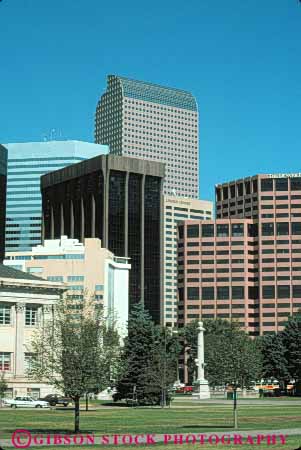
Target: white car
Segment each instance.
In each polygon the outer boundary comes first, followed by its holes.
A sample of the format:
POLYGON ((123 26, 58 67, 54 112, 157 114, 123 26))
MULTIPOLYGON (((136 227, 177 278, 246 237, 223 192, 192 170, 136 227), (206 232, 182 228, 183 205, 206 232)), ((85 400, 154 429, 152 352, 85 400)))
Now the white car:
POLYGON ((50 406, 48 402, 40 400, 35 400, 30 397, 26 396, 22 397, 20 396, 21 397, 17 397, 13 400, 5 400, 5 405, 9 406, 12 408, 22 407, 35 408, 49 408, 50 406))

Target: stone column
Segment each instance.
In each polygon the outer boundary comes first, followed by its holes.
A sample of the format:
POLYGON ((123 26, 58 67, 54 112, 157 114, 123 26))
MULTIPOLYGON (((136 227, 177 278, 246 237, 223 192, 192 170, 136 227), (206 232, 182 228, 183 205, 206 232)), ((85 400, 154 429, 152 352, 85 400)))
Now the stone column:
POLYGON ((145 218, 144 220, 145 208, 145 175, 142 176, 141 195, 141 246, 141 302, 144 306, 144 240, 145 242, 144 232, 145 218))
POLYGON ((25 314, 25 307, 26 307, 25 303, 16 303, 15 308, 15 344, 14 367, 14 373, 15 377, 24 376, 24 336, 25 314))
POLYGON ((54 212, 52 204, 51 207, 51 213, 50 230, 50 239, 54 239, 54 212))
POLYGON ((103 222, 103 242, 102 247, 108 248, 109 238, 109 188, 110 174, 110 170, 109 168, 105 171, 103 171, 104 181, 104 196, 103 203, 104 207, 103 222))
POLYGON ((64 207, 63 203, 61 203, 60 208, 60 237, 64 235, 64 207))
POLYGON ((195 385, 195 391, 192 396, 197 400, 206 399, 210 398, 210 392, 208 382, 204 376, 204 365, 205 367, 204 358, 204 333, 205 329, 203 327, 203 322, 198 322, 198 350, 197 355, 198 357, 196 361, 198 368, 197 379, 195 385))
POLYGON ((74 237, 74 213, 73 200, 70 200, 70 238, 73 239, 74 237))
POLYGON ((85 217, 84 200, 82 196, 81 198, 81 219, 80 236, 80 240, 83 244, 84 243, 85 235, 85 217))
POLYGON ((125 210, 124 227, 125 245, 124 252, 124 256, 127 257, 128 257, 128 190, 129 176, 129 172, 126 172, 125 187, 125 210))
POLYGON ((95 199, 94 194, 91 194, 91 237, 94 238, 95 238, 96 220, 96 212, 95 199))

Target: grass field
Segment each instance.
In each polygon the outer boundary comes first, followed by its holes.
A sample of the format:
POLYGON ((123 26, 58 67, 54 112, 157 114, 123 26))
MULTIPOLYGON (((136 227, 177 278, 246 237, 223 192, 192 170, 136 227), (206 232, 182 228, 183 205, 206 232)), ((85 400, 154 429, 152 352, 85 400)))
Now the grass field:
MULTIPOLYGON (((199 447, 203 450, 221 449, 234 450, 249 450, 254 447, 247 445, 238 445, 234 446, 230 445, 200 445, 202 446, 194 445, 161 445, 159 444, 152 447, 155 450, 197 450, 199 447)), ((292 437, 288 438, 286 445, 278 446, 270 446, 264 445, 256 446, 256 448, 264 450, 269 449, 280 450, 291 450, 298 449, 301 443, 301 436, 299 437, 292 437)), ((136 447, 130 446, 123 446, 121 447, 117 447, 123 450, 133 450, 134 448, 144 450, 148 449, 151 447, 143 446, 136 447)), ((109 447, 99 446, 93 446, 92 448, 96 450, 105 449, 107 450, 117 448, 113 446, 109 447)), ((69 446, 73 450, 82 450, 86 447, 69 446)), ((62 447, 51 447, 52 450, 62 450, 62 447)), ((32 450, 36 450, 42 447, 31 447, 32 450)))
MULTIPOLYGON (((165 433, 210 433, 216 431, 229 431, 233 426, 231 401, 229 405, 205 404, 197 407, 167 408, 163 410, 159 408, 103 408, 92 411, 81 411, 81 431, 86 432, 93 432, 97 434, 125 434, 154 433, 158 434, 165 433)), ((73 411, 61 409, 53 410, 29 410, 21 409, 17 410, 7 409, 0 410, 0 438, 9 437, 15 429, 22 428, 30 430, 34 433, 59 432, 71 433, 73 429, 73 411)), ((301 428, 301 405, 293 403, 285 406, 275 403, 275 405, 239 405, 239 429, 244 430, 277 430, 281 428, 301 428)))

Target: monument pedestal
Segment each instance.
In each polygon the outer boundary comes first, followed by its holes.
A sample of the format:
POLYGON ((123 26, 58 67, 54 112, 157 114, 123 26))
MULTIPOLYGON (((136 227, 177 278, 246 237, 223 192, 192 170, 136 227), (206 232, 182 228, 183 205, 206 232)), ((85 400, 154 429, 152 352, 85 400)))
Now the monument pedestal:
POLYGON ((195 382, 195 387, 194 391, 192 395, 193 400, 198 400, 209 399, 210 397, 210 392, 208 382, 207 380, 197 380, 196 384, 195 382))

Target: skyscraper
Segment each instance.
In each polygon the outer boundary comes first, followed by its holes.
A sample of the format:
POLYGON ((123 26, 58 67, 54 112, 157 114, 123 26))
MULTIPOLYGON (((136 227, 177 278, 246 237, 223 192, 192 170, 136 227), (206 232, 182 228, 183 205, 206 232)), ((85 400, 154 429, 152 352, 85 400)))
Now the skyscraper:
POLYGON ((102 245, 118 256, 129 257, 131 266, 129 282, 129 300, 130 306, 141 301, 149 312, 155 322, 160 322, 160 298, 163 279, 162 274, 162 256, 161 252, 162 238, 162 188, 164 173, 164 165, 139 159, 107 155, 96 157, 48 174, 41 177, 41 186, 43 202, 44 234, 46 239, 58 238, 63 235, 78 239, 83 243, 85 238, 96 237, 102 241, 102 245))
POLYGON ((179 321, 181 325, 194 319, 219 317, 238 320, 252 336, 263 335, 281 331, 285 325, 289 317, 299 312, 301 307, 301 173, 283 174, 262 174, 221 184, 216 186, 216 220, 207 222, 186 221, 179 229, 178 255, 179 259, 179 321))
POLYGON ((1 263, 4 257, 5 243, 5 227, 6 205, 6 195, 7 173, 7 152, 6 148, 0 145, 0 261, 1 263))
POLYGON ((177 223, 181 222, 186 219, 190 219, 205 220, 212 219, 213 206, 212 202, 194 199, 187 199, 169 196, 163 196, 163 228, 164 264, 164 287, 162 301, 162 323, 168 326, 172 326, 176 325, 178 316, 178 290, 177 286, 178 274, 181 270, 178 266, 177 237, 177 223))
POLYGON ((166 163, 166 177, 164 183, 164 194, 181 197, 198 198, 198 112, 196 100, 191 93, 182 90, 166 87, 113 75, 108 75, 107 91, 102 95, 96 109, 95 126, 95 143, 109 144, 111 152, 117 155, 123 155, 166 163))
POLYGON ((102 146, 91 143, 76 141, 50 141, 46 142, 16 143, 4 144, 8 152, 7 194, 6 217, 5 247, 6 251, 29 251, 32 247, 41 243, 41 219, 42 209, 40 189, 40 176, 46 173, 100 154, 105 154, 109 151, 107 146, 102 146))

